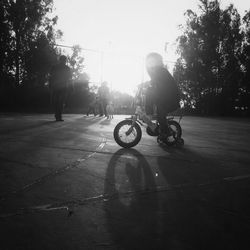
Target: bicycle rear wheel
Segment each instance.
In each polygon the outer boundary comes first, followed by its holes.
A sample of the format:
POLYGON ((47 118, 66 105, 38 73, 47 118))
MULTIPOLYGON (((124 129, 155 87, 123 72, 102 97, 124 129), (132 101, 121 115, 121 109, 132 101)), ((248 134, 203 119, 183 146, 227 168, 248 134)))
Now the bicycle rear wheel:
MULTIPOLYGON (((168 120, 168 124, 170 131, 170 136, 163 141, 163 143, 167 145, 167 146, 171 146, 175 145, 179 142, 181 141, 182 131, 182 129, 179 123, 174 120, 168 120)), ((161 141, 158 136, 158 142, 161 142, 161 141)), ((184 140, 183 143, 184 145, 184 140)))

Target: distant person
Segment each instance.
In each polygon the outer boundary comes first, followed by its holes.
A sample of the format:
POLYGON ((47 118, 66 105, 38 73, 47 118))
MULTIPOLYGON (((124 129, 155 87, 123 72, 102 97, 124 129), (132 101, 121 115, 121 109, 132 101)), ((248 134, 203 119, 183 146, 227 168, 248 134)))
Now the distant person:
POLYGON ((98 111, 98 106, 99 100, 98 102, 98 97, 96 96, 90 103, 88 107, 87 114, 85 115, 89 116, 89 114, 94 114, 94 116, 96 116, 98 111))
POLYGON ((108 83, 107 82, 103 82, 99 88, 98 91, 99 102, 100 116, 101 116, 105 115, 107 118, 107 105, 109 101, 110 96, 110 92, 108 87, 108 83))
POLYGON ((66 64, 67 60, 67 56, 61 55, 59 59, 59 63, 52 67, 50 74, 49 85, 52 95, 52 104, 54 108, 55 117, 56 121, 63 121, 62 116, 63 110, 67 95, 70 85, 72 76, 71 74, 71 70, 66 64))
POLYGON ((109 102, 109 104, 108 104, 106 109, 107 111, 107 119, 113 119, 114 111, 114 106, 113 102, 109 102))
POLYGON ((170 133, 167 122, 166 118, 167 114, 174 111, 179 108, 180 95, 178 87, 176 82, 172 76, 169 72, 164 66, 163 59, 161 55, 157 53, 149 53, 146 58, 146 68, 149 75, 151 79, 150 83, 150 87, 147 88, 146 95, 146 113, 152 116, 153 112, 153 104, 155 104, 157 111, 157 119, 159 123, 160 127, 160 139, 166 140, 170 133))

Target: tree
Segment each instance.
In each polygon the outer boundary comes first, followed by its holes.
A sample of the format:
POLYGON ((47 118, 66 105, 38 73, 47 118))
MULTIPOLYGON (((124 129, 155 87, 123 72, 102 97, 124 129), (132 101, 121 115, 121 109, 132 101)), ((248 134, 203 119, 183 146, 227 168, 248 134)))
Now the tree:
MULTIPOLYGON (((37 51, 39 47, 37 45, 41 44, 41 40, 46 41, 50 48, 48 49, 55 51, 52 44, 54 43, 56 34, 53 28, 57 21, 57 17, 49 18, 47 14, 52 12, 53 0, 9 0, 11 1, 3 0, 1 3, 1 7, 2 31, 5 36, 3 36, 4 41, 1 43, 3 47, 1 59, 1 69, 3 73, 3 60, 6 60, 4 56, 6 54, 8 61, 8 71, 15 75, 15 82, 17 86, 27 80, 28 71, 27 67, 29 67, 35 55, 38 55, 37 51)), ((41 49, 44 50, 45 46, 41 49)))
POLYGON ((80 46, 78 45, 74 45, 72 49, 72 53, 68 58, 69 63, 72 70, 72 79, 74 87, 73 88, 68 101, 70 108, 72 108, 75 110, 79 110, 81 113, 83 109, 87 105, 90 100, 89 95, 90 95, 89 84, 89 80, 90 80, 88 75, 84 70, 84 58, 81 54, 82 50, 80 46))
POLYGON ((241 23, 241 19, 236 9, 231 5, 224 10, 221 9, 218 1, 200 0, 200 13, 199 15, 190 10, 186 11, 187 21, 183 29, 183 33, 178 39, 178 52, 180 56, 175 67, 174 74, 176 78, 180 80, 181 87, 184 93, 185 101, 189 108, 193 108, 200 113, 209 114, 231 114, 234 110, 236 103, 242 77, 241 57, 242 45, 242 35, 240 31, 241 23))
MULTIPOLYGON (((53 7, 53 0, 2 0, 0 3, 0 82, 1 106, 11 105, 18 106, 17 100, 29 100, 28 96, 34 92, 31 87, 39 86, 42 87, 46 81, 46 78, 51 67, 56 61, 59 52, 55 46, 55 39, 62 35, 62 31, 57 31, 53 28, 57 21, 57 17, 49 17, 48 14, 52 13, 53 7)), ((43 100, 44 90, 40 88, 41 92, 35 91, 40 97, 32 98, 35 100, 43 100)))
POLYGON ((70 65, 72 69, 73 80, 78 80, 82 72, 84 67, 83 63, 84 61, 84 57, 82 56, 81 55, 82 50, 80 46, 78 45, 74 45, 72 49, 72 55, 68 57, 68 60, 70 65))
POLYGON ((7 2, 7 1, 1 1, 0 4, 0 72, 1 76, 0 78, 3 79, 3 73, 6 72, 7 72, 7 55, 10 51, 9 50, 10 38, 9 29, 7 21, 5 6, 7 2))
POLYGON ((246 12, 243 18, 243 33, 242 31, 243 39, 242 62, 242 64, 243 74, 244 74, 242 83, 240 87, 239 99, 241 108, 242 108, 247 111, 248 115, 250 115, 250 10, 246 12))
MULTIPOLYGON (((45 106, 49 107, 49 89, 45 86, 48 79, 48 75, 53 64, 57 63, 57 59, 61 52, 56 46, 56 39, 60 38, 63 34, 61 30, 55 30, 55 25, 57 22, 57 16, 53 16, 53 0, 1 0, 0 4, 0 95, 1 109, 6 106, 15 108, 25 106, 25 108, 45 106)), ((82 95, 78 95, 83 92, 84 96, 88 91, 88 76, 83 71, 83 63, 84 59, 80 54, 81 50, 79 46, 74 46, 72 55, 68 57, 73 72, 73 78, 76 90, 73 97, 77 96, 82 100, 82 95)))
POLYGON ((223 110, 221 111, 226 114, 232 114, 237 104, 238 95, 242 78, 243 77, 241 68, 241 64, 242 44, 243 38, 240 30, 241 24, 241 20, 240 16, 235 8, 231 5, 221 13, 221 34, 220 41, 219 54, 220 58, 218 67, 219 73, 218 75, 221 89, 220 96, 220 106, 223 110))

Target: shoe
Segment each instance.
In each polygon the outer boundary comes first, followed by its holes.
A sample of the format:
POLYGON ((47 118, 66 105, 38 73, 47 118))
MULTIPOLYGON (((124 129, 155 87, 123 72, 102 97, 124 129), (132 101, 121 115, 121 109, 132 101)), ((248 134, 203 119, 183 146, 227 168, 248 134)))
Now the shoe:
POLYGON ((61 117, 60 119, 56 119, 56 121, 64 121, 61 117))
POLYGON ((158 136, 158 140, 166 144, 170 143, 169 142, 169 137, 172 135, 168 133, 162 133, 158 136))
POLYGON ((159 135, 159 139, 162 140, 168 140, 166 139, 170 136, 166 133, 162 133, 159 135))

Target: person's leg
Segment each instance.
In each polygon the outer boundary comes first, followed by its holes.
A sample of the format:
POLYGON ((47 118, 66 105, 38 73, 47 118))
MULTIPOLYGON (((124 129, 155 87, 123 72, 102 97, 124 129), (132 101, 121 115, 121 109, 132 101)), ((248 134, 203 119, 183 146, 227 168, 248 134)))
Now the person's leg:
POLYGON ((54 90, 51 95, 51 102, 53 109, 55 119, 56 117, 56 96, 54 90))
POLYGON ((107 118, 107 104, 108 104, 107 100, 104 99, 103 102, 103 108, 104 114, 107 118))
POLYGON ((98 112, 97 110, 98 108, 96 104, 95 104, 93 108, 94 114, 94 116, 96 116, 98 112))
POLYGON ((157 119, 159 123, 160 129, 160 134, 168 134, 169 131, 166 117, 167 116, 167 112, 162 105, 157 105, 157 119))
POLYGON ((154 108, 155 98, 155 94, 153 88, 151 88, 153 87, 149 88, 146 90, 145 103, 145 110, 147 115, 153 115, 154 111, 153 106, 154 108))
POLYGON ((89 106, 87 110, 87 111, 86 115, 89 116, 89 114, 91 111, 91 106, 89 106))
POLYGON ((58 120, 60 121, 64 121, 62 120, 62 116, 65 100, 65 94, 62 90, 59 94, 58 101, 58 120))
POLYGON ((55 93, 54 91, 53 98, 53 103, 54 107, 55 119, 58 120, 60 119, 60 96, 57 90, 55 93))
POLYGON ((103 111, 104 113, 103 108, 103 103, 101 99, 100 101, 99 108, 100 116, 103 116, 103 111))

